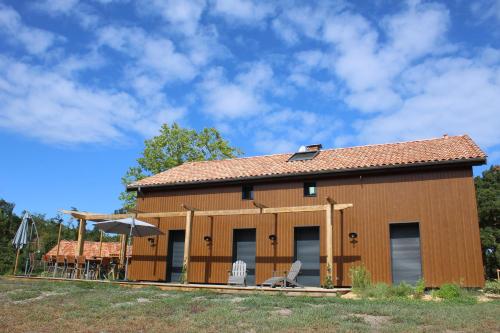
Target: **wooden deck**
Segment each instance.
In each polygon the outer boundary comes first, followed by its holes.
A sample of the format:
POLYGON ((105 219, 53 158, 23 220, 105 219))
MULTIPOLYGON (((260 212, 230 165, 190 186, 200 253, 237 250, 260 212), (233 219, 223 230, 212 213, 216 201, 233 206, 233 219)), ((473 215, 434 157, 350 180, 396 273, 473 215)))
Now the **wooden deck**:
POLYGON ((72 279, 45 277, 6 276, 5 279, 20 280, 42 280, 49 281, 72 282, 101 283, 119 285, 124 287, 139 288, 155 286, 162 290, 177 291, 192 291, 203 290, 226 294, 251 294, 255 293, 264 294, 278 294, 290 296, 330 297, 334 297, 340 294, 344 294, 350 291, 352 288, 341 288, 327 289, 316 287, 292 288, 274 288, 254 286, 241 287, 235 286, 208 284, 184 284, 174 283, 152 282, 120 281, 96 280, 72 279))

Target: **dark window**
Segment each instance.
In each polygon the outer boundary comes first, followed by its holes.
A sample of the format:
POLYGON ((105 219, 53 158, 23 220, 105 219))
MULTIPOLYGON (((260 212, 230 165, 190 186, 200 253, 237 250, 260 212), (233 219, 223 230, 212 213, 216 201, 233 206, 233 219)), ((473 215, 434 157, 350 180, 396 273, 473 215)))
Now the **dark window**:
POLYGON ((247 200, 253 200, 253 185, 243 185, 242 188, 242 199, 247 200))
POLYGON ((316 196, 317 192, 316 189, 316 182, 305 182, 304 185, 304 196, 316 196))
POLYGON ((299 152, 295 153, 290 157, 288 161, 290 162, 293 161, 301 161, 310 160, 314 158, 319 152, 320 151, 308 151, 304 152, 299 152))

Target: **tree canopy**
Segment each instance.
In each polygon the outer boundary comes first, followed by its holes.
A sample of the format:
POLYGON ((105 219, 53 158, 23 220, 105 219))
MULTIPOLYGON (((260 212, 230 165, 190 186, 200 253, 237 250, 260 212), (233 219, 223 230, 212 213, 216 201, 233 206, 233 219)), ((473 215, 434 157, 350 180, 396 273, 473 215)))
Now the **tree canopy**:
POLYGON ((500 166, 493 166, 488 170, 484 171, 481 176, 476 177, 475 181, 481 240, 485 269, 485 273, 488 278, 496 278, 496 270, 500 265, 500 201, 500 166))
MULTIPOLYGON (((176 122, 171 125, 163 124, 158 135, 145 141, 145 146, 141 156, 137 160, 138 165, 130 167, 122 178, 122 183, 126 186, 145 177, 162 172, 186 162, 223 159, 236 157, 242 154, 241 150, 230 145, 215 128, 205 128, 200 131, 180 127, 176 122)), ((123 203, 123 208, 130 209, 135 207, 136 193, 124 191, 120 195, 120 199, 123 203)))

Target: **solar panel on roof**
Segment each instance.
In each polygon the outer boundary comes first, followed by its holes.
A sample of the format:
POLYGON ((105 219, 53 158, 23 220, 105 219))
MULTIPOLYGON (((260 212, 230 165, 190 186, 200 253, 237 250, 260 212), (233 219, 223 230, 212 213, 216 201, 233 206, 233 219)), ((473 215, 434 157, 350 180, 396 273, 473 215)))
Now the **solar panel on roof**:
POLYGON ((305 152, 297 152, 292 155, 288 160, 289 162, 292 161, 301 161, 310 160, 314 158, 318 153, 318 151, 307 151, 305 152))

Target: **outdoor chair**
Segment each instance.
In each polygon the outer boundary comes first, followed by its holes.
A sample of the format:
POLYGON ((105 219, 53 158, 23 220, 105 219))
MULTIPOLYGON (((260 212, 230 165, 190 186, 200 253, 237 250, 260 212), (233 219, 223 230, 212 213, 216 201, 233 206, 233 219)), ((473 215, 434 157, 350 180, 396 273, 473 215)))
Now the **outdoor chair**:
POLYGON ((228 285, 235 285, 246 286, 246 281, 247 273, 246 264, 243 260, 238 260, 232 264, 232 271, 228 271, 228 285))
POLYGON ((97 279, 99 275, 99 271, 100 261, 98 261, 95 259, 91 260, 90 260, 88 264, 87 279, 89 279, 93 280, 97 279))
POLYGON ((74 278, 74 277, 76 273, 76 264, 75 257, 71 255, 70 256, 66 256, 66 269, 64 275, 64 277, 69 278, 74 278))
POLYGON ((107 257, 103 257, 98 267, 98 274, 97 278, 100 279, 104 278, 106 279, 108 278, 108 274, 110 274, 111 266, 111 258, 107 257))
POLYGON ((54 271, 55 261, 53 257, 52 256, 44 255, 42 256, 43 268, 43 269, 46 275, 49 275, 53 273, 54 271))
POLYGON ((53 275, 55 277, 59 274, 60 274, 59 277, 64 277, 64 276, 66 269, 66 261, 64 256, 62 255, 58 255, 57 257, 56 255, 56 260, 53 275))
POLYGON ((285 273, 279 277, 277 270, 273 272, 273 276, 265 281, 261 284, 262 286, 275 287, 279 285, 286 288, 287 286, 298 287, 303 287, 297 283, 296 279, 301 269, 302 263, 298 260, 291 265, 290 271, 285 271, 281 273, 285 273))
POLYGON ((76 260, 75 274, 74 278, 76 278, 80 279, 85 278, 86 268, 86 257, 84 256, 78 256, 76 260))

